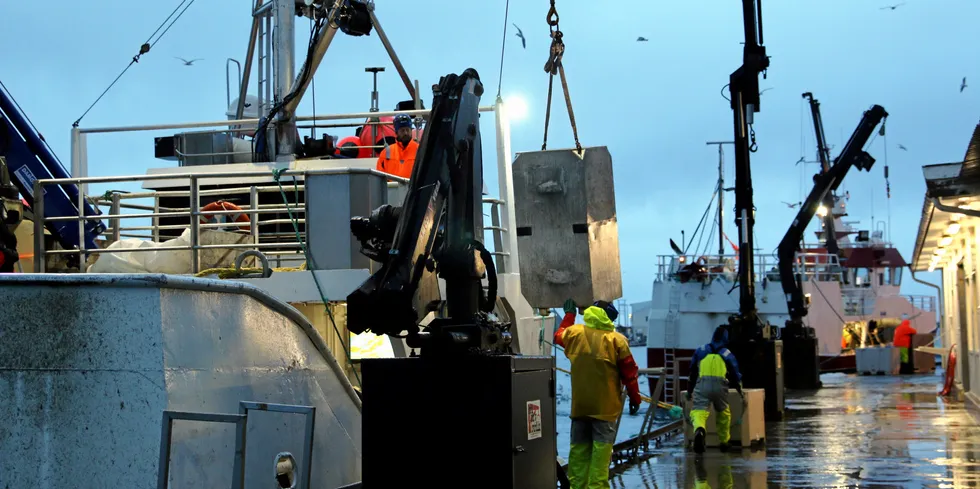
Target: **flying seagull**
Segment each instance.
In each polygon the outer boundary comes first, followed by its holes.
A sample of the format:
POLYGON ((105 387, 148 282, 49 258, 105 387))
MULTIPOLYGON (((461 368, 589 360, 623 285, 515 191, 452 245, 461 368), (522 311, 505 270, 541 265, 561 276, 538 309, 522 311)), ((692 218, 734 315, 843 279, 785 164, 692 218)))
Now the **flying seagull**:
POLYGON ((904 145, 900 144, 898 144, 898 148, 904 151, 907 151, 907 149, 904 145))
POLYGON ((192 66, 194 62, 199 61, 204 59, 194 59, 189 61, 185 59, 179 57, 175 57, 175 59, 181 60, 184 64, 186 66, 192 66))
POLYGON ((967 87, 966 81, 966 77, 963 77, 962 81, 961 82, 960 91, 962 94, 963 90, 967 87))
POLYGON ((894 10, 901 6, 905 4, 905 2, 903 2, 898 4, 887 6, 882 7, 879 9, 884 10, 894 10))
POLYGON ((522 40, 522 46, 525 50, 526 48, 526 40, 523 34, 521 29, 515 24, 511 24, 517 29, 518 33, 514 34, 522 40))
POLYGON ((783 201, 780 201, 789 207, 791 209, 793 209, 800 205, 802 203, 791 203, 783 201))
POLYGON ((637 38, 637 42, 646 42, 649 40, 646 38, 641 36, 637 38))

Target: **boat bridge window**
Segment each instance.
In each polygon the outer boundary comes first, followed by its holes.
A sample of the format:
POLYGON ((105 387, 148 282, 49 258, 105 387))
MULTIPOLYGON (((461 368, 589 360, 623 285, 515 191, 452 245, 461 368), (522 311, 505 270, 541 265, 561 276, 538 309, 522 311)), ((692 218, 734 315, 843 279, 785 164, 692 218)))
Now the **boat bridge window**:
POLYGON ((861 287, 869 287, 871 284, 871 269, 867 268, 860 268, 854 270, 855 277, 854 284, 861 287))
POLYGON ((901 281, 902 273, 903 269, 899 267, 891 268, 891 284, 895 286, 901 286, 901 281))

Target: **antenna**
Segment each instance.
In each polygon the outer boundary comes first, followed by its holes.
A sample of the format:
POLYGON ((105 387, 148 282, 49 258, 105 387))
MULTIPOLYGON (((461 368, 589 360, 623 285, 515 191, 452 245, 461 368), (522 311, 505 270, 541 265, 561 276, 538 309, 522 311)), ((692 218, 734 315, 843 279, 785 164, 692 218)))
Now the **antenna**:
POLYGON ((719 255, 725 255, 724 241, 725 239, 724 230, 723 212, 724 204, 724 194, 725 190, 724 183, 724 158, 723 145, 729 144, 734 145, 735 141, 708 141, 705 145, 717 145, 719 158, 718 167, 718 208, 717 217, 718 225, 719 255))

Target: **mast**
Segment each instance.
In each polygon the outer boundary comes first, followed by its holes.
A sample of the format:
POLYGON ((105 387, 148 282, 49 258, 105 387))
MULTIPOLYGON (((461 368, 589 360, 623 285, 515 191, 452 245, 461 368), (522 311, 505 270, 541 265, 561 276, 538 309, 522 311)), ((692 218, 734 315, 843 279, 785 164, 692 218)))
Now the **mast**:
MULTIPOLYGON (((280 103, 292 91, 295 74, 295 0, 275 0, 274 22, 275 20, 274 45, 275 55, 274 88, 275 100, 280 103)), ((275 155, 277 160, 293 158, 297 141, 297 132, 295 114, 292 110, 279 112, 276 122, 276 133, 279 144, 275 155)))
MULTIPOLYGON (((818 158, 821 164, 821 174, 825 174, 831 171, 831 162, 830 151, 826 141, 820 108, 820 103, 813 96, 811 92, 802 93, 803 98, 808 99, 811 110, 815 134, 818 158)), ((833 191, 823 197, 821 203, 828 212, 822 217, 824 228, 824 244, 828 253, 835 255, 840 254, 836 235, 834 209, 836 205, 836 198, 833 191)))
POLYGON ((725 255, 724 240, 724 222, 723 218, 724 198, 724 193, 726 190, 724 186, 724 160, 723 145, 729 144, 734 145, 734 141, 718 141, 714 142, 706 142, 706 145, 717 145, 719 158, 718 167, 718 181, 717 185, 718 191, 718 209, 717 213, 719 248, 719 255, 725 255))

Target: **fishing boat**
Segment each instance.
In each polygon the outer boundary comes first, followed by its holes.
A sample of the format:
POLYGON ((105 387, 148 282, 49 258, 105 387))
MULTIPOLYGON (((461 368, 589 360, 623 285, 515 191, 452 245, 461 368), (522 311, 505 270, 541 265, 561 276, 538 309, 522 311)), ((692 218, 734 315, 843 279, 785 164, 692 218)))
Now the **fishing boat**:
MULTIPOLYGON (((351 220, 387 203, 401 204, 407 181, 375 170, 378 154, 393 142, 392 118, 400 113, 412 117, 419 139, 430 115, 380 24, 373 3, 354 0, 320 1, 258 0, 248 5, 253 18, 243 68, 234 79, 229 58, 225 120, 105 127, 73 126, 70 170, 65 168, 5 86, 0 89, 0 164, 24 200, 3 197, 7 227, 17 236, 18 273, 0 275, 0 290, 5 298, 3 340, 0 344, 0 454, 28 464, 0 464, 0 480, 8 487, 103 487, 108 483, 133 487, 216 487, 274 483, 336 488, 361 481, 360 359, 413 355, 405 340, 368 333, 353 336, 347 328, 345 298, 377 269, 350 234, 351 220), (393 111, 380 111, 376 84, 365 113, 303 115, 293 113, 336 34, 379 38, 408 93, 393 111), (145 152, 132 156, 135 161, 151 155, 162 162, 143 174, 90 177, 87 170, 102 156, 88 152, 88 140, 120 132, 146 134, 145 152), (295 21, 306 16, 315 24, 300 72, 296 73, 295 21), (300 142, 299 130, 312 131, 300 142)), ((539 316, 522 296, 514 222, 514 199, 509 119, 500 96, 478 111, 492 115, 497 188, 482 197, 497 275, 496 315, 512 324, 513 348, 523 354, 549 355, 553 318, 539 316)), ((415 301, 423 324, 440 314, 445 283, 430 272, 415 301)))
MULTIPOLYGON (((846 220, 848 194, 834 197, 832 209, 822 205, 817 212, 821 217, 832 216, 839 251, 831 254, 825 246, 824 221, 814 223, 815 241, 801 243, 792 267, 810 304, 804 323, 813 329, 818 340, 820 372, 855 372, 855 348, 889 342, 903 315, 907 315, 918 332, 916 346, 929 343, 936 326, 936 297, 901 294, 903 270, 907 265, 898 250, 884 239, 884 229, 860 229, 858 221, 846 220), (877 329, 867 327, 873 319, 877 329)), ((724 156, 719 142, 719 147, 718 180, 709 204, 693 237, 678 246, 672 240, 673 254, 659 256, 653 283, 651 300, 633 304, 632 309, 647 325, 647 367, 679 371, 677 379, 665 389, 664 400, 675 403, 676 393, 686 391, 689 360, 695 349, 708 341, 717 327, 738 311, 739 303, 733 293, 737 286, 737 246, 726 236, 722 212, 724 199, 724 156), (715 226, 706 225, 713 206, 715 211, 715 226), (734 253, 725 253, 730 246, 734 253)), ((781 286, 777 258, 758 250, 755 254, 756 302, 760 318, 773 325, 784 325, 789 318, 787 299, 781 286)), ((921 365, 934 365, 933 358, 923 359, 921 365)))

